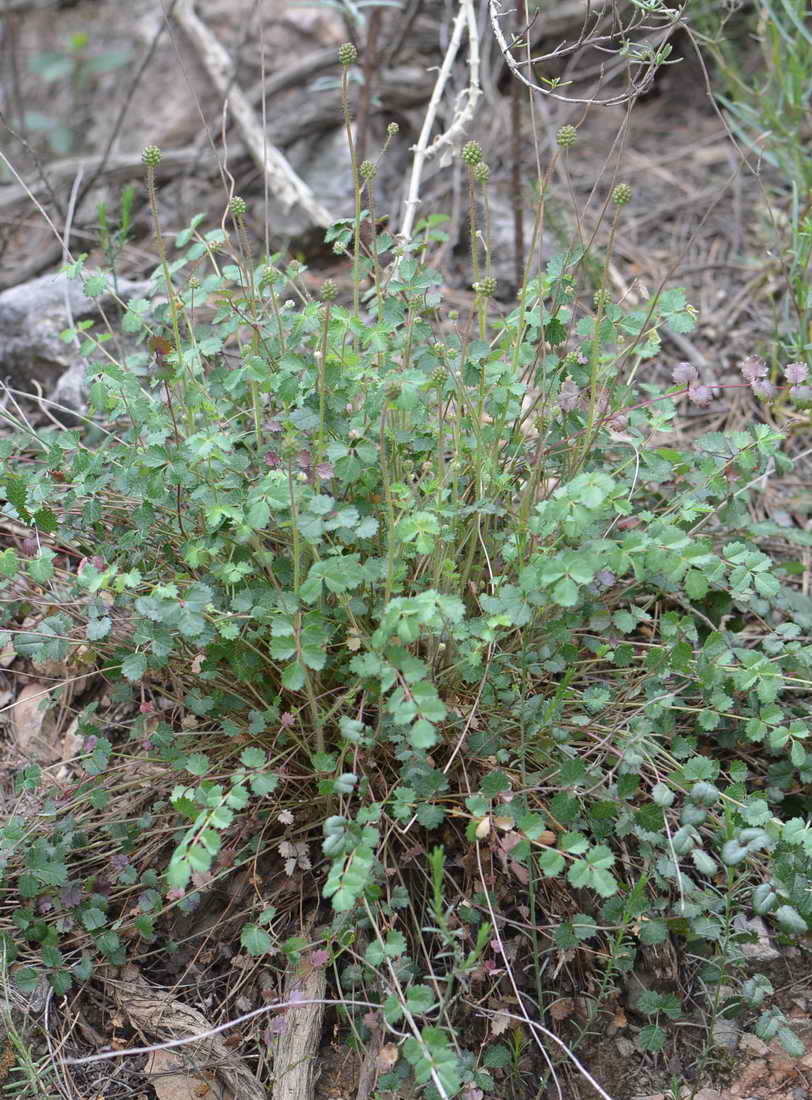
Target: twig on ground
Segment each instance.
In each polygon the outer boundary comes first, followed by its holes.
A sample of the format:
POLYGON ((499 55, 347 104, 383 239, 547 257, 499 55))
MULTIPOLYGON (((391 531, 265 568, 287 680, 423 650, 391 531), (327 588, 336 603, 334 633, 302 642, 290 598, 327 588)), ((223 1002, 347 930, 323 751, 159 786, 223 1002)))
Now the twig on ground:
MULTIPOLYGON (((660 56, 660 51, 681 20, 678 12, 668 16, 669 22, 665 27, 657 27, 652 34, 652 42, 647 42, 645 55, 637 59, 632 52, 626 64, 637 63, 642 71, 640 76, 628 82, 623 91, 603 99, 592 96, 580 98, 556 93, 552 82, 545 87, 525 76, 510 49, 516 42, 508 44, 499 22, 507 13, 501 0, 488 0, 491 26, 504 60, 514 77, 533 90, 565 103, 609 106, 623 104, 640 95, 650 84, 664 58, 660 56)), ((543 58, 531 58, 530 64, 571 54, 587 46, 596 46, 601 43, 601 50, 606 51, 609 43, 618 42, 620 37, 617 31, 603 35, 586 34, 586 20, 581 34, 575 43, 562 44, 543 58)), ((624 48, 634 45, 627 42, 629 31, 641 27, 638 23, 623 29, 624 48)), ((607 77, 604 66, 600 66, 596 71, 599 86, 606 83, 607 77)), ((617 53, 624 52, 619 47, 617 53)))
POLYGON ((221 95, 226 97, 240 133, 256 164, 265 175, 276 199, 286 211, 297 207, 306 213, 314 225, 325 227, 331 224, 334 219, 327 209, 317 201, 310 188, 295 172, 280 150, 269 142, 247 96, 239 86, 232 83, 232 65, 226 50, 198 16, 195 10, 193 0, 177 0, 174 17, 196 50, 210 78, 221 95))

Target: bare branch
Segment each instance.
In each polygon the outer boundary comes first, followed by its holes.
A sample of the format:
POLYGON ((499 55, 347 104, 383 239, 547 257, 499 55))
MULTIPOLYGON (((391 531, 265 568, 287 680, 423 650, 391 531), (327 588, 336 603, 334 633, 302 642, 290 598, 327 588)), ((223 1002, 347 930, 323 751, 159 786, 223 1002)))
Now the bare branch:
POLYGON ((460 143, 469 122, 473 119, 481 93, 479 74, 479 40, 473 0, 460 0, 460 6, 453 26, 451 38, 431 96, 417 144, 413 148, 414 156, 409 188, 400 235, 405 241, 411 237, 420 200, 419 195, 421 179, 426 161, 445 150, 450 150, 460 143), (439 106, 465 30, 468 34, 469 48, 468 62, 469 82, 455 109, 455 113, 449 128, 429 145, 429 140, 439 106))
POLYGON ((178 0, 174 13, 175 18, 196 50, 210 78, 219 92, 227 101, 242 137, 256 164, 265 175, 274 197, 286 211, 297 206, 306 213, 315 226, 329 226, 334 220, 329 211, 317 201, 310 188, 295 172, 280 150, 269 142, 247 96, 239 86, 233 83, 232 63, 224 47, 195 13, 194 0, 178 0))
MULTIPOLYGON (((666 24, 646 29, 654 40, 642 46, 629 42, 628 35, 642 26, 642 20, 634 21, 621 30, 609 35, 591 35, 586 32, 587 19, 576 43, 561 45, 546 56, 519 63, 510 50, 520 42, 515 38, 509 45, 499 22, 507 13, 503 9, 503 0, 488 0, 491 27, 505 62, 513 75, 528 88, 565 103, 598 106, 620 105, 640 95, 651 83, 658 69, 667 56, 665 43, 681 21, 682 9, 670 9, 657 0, 653 0, 649 14, 664 19, 666 24), (536 83, 522 72, 520 64, 529 65, 544 60, 561 57, 587 46, 627 56, 629 64, 638 64, 642 71, 621 93, 602 99, 591 97, 570 97, 556 92, 552 85, 546 87, 536 83), (609 43, 620 43, 613 52, 609 47, 609 43)), ((599 70, 599 87, 604 81, 605 73, 602 65, 599 70)))

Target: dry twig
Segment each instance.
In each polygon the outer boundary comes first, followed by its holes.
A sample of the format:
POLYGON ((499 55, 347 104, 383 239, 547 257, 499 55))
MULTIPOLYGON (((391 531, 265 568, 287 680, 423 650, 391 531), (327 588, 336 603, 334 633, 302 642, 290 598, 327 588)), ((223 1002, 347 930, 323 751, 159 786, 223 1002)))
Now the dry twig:
POLYGON ((306 214, 314 225, 326 227, 335 220, 324 206, 317 201, 310 188, 296 173, 278 148, 269 143, 247 95, 233 81, 232 63, 225 49, 196 13, 193 0, 177 0, 174 17, 196 50, 205 69, 218 91, 227 101, 242 137, 256 164, 265 175, 275 198, 286 211, 298 206, 306 214))
POLYGON ((405 212, 400 232, 402 238, 407 241, 411 236, 419 203, 420 185, 426 161, 445 150, 450 151, 461 141, 468 123, 473 119, 481 93, 479 73, 479 38, 473 0, 460 0, 460 5, 453 27, 451 38, 428 106, 419 138, 413 149, 414 156, 405 212), (469 43, 469 84, 456 108, 451 124, 443 134, 437 136, 429 147, 429 139, 442 96, 462 40, 463 32, 467 30, 469 43))

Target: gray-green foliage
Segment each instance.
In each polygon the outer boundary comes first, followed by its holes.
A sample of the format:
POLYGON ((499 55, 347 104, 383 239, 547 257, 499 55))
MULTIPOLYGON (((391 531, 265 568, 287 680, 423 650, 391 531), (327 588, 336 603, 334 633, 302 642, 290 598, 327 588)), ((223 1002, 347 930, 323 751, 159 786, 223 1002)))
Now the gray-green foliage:
POLYGON ((812 163, 806 131, 812 87, 812 20, 805 0, 759 0, 736 15, 719 5, 708 5, 696 13, 697 39, 712 60, 718 75, 713 84, 728 123, 756 171, 763 162, 773 170, 765 173, 764 185, 769 201, 770 236, 776 238, 772 247, 780 258, 782 293, 776 312, 776 350, 784 348, 788 357, 810 364, 812 308, 808 275, 812 251, 812 219, 808 199, 812 182, 812 163))
MULTIPOLYGON (((766 426, 704 437, 688 450, 657 443, 685 390, 631 382, 659 351, 658 324, 689 331, 694 315, 678 289, 633 312, 604 297, 597 315, 582 308, 576 291, 579 256, 553 258, 502 320, 477 298, 477 323, 448 324, 439 278, 415 248, 382 273, 393 240, 381 234, 358 270, 379 280, 361 315, 306 292, 301 265, 234 255, 222 230, 202 234, 195 219, 154 279, 155 297, 130 302, 122 323, 145 347, 119 363, 86 331, 80 334, 91 366, 91 417, 83 430, 24 430, 2 444, 7 517, 41 534, 33 557, 9 547, 0 556, 6 635, 20 657, 67 661, 69 670, 103 669, 118 703, 134 702, 127 732, 105 730, 95 702, 80 715, 83 778, 65 795, 34 767, 17 775, 17 790, 38 796, 44 812, 32 819, 16 813, 3 827, 5 931, 19 985, 31 985, 44 968, 57 993, 156 939, 171 907, 192 908, 212 884, 266 853, 285 835, 279 812, 324 856, 315 873, 335 916, 325 934, 344 993, 379 1004, 390 1026, 405 1028, 404 1059, 433 1096, 491 1086, 501 1058, 460 1051, 449 1029, 487 954, 497 892, 460 896, 439 848, 430 859, 428 900, 420 901, 392 871, 412 837, 432 845, 455 829, 458 844, 482 851, 508 835, 511 881, 527 893, 532 928, 525 938, 538 975, 548 954, 604 943, 606 963, 590 1020, 639 949, 671 939, 706 960, 708 985, 742 966, 731 927, 735 913, 757 911, 779 937, 804 935, 812 913, 806 792, 812 775, 807 726, 812 607, 795 586, 795 564, 770 557, 753 532, 749 498, 766 466, 787 470, 779 433, 766 426), (588 913, 540 912, 539 897, 551 879, 591 900, 588 913), (425 982, 419 936, 434 944, 447 992, 425 982), (135 756, 148 766, 155 795, 121 772, 135 756), (154 707, 167 684, 189 721, 154 707), (463 746, 471 791, 450 758, 463 746), (43 603, 48 614, 19 625, 43 603), (177 289, 165 300, 167 269, 177 289)), ((658 1050, 681 1007, 676 996, 652 995, 643 1045, 658 1050)), ((246 914, 241 947, 255 957, 274 950, 271 905, 246 914)), ((763 1017, 763 1033, 792 1034, 775 1014, 763 1017)))

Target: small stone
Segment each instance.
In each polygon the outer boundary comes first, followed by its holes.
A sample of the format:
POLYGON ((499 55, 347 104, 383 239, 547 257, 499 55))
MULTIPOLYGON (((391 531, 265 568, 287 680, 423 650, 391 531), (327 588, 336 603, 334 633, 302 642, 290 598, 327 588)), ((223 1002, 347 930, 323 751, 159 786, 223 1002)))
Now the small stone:
POLYGON ((749 919, 742 914, 738 914, 733 921, 734 928, 738 931, 743 931, 754 933, 757 938, 757 943, 741 943, 740 948, 745 958, 754 961, 762 962, 774 960, 780 957, 780 953, 771 943, 767 927, 762 918, 757 915, 749 919))
POLYGON ((739 1030, 734 1021, 720 1016, 715 1022, 712 1028, 711 1035, 713 1043, 716 1047, 731 1051, 736 1050, 739 1039, 739 1030))
POLYGON ((740 1036, 739 1046, 741 1050, 745 1050, 760 1057, 764 1057, 768 1051, 768 1047, 766 1043, 754 1034, 745 1032, 740 1036))

